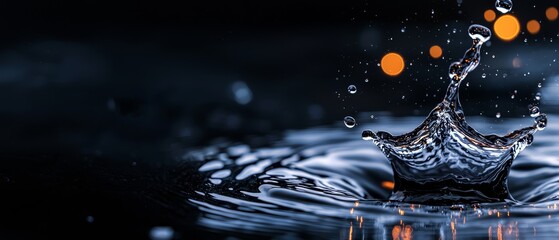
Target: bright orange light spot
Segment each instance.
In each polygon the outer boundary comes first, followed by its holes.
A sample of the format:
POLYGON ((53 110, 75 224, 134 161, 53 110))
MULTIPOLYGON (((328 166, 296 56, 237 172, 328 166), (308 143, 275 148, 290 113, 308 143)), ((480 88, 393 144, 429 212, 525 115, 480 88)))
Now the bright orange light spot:
POLYGON ((394 189, 394 182, 390 181, 384 181, 381 183, 382 187, 383 187, 390 190, 394 189))
POLYGON ((495 21, 494 26, 494 30, 497 36, 501 39, 506 41, 510 41, 517 37, 520 31, 520 24, 517 18, 512 15, 507 14, 500 17, 495 21))
POLYGON ((492 22, 494 21, 496 17, 496 13, 493 10, 489 9, 484 12, 484 19, 488 22, 492 22))
POLYGON ((529 33, 533 34, 537 34, 540 30, 540 23, 538 21, 534 20, 530 20, 527 24, 527 29, 529 33))
POLYGON ((555 7, 550 7, 548 8, 547 8, 545 13, 548 20, 550 21, 554 21, 558 18, 559 14, 559 12, 557 8, 555 7))
POLYGON ((441 57, 442 55, 442 49, 441 47, 437 45, 433 45, 429 50, 430 55, 431 57, 436 59, 441 57))
POLYGON ((404 60, 402 56, 400 54, 391 52, 391 53, 386 54, 381 60, 381 67, 384 73, 385 73, 390 76, 396 76, 400 74, 403 71, 404 67, 404 60))

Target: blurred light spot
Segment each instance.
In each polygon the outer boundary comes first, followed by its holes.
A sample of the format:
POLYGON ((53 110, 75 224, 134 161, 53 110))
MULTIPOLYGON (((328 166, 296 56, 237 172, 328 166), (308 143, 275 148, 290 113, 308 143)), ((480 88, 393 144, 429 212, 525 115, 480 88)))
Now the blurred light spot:
POLYGON ((513 58, 512 62, 512 66, 515 68, 520 68, 522 66, 522 62, 520 58, 518 57, 514 57, 516 58, 513 58))
POLYGON ((529 33, 533 34, 537 34, 540 30, 540 25, 538 21, 534 20, 529 20, 526 26, 529 33))
POLYGON ((383 187, 390 190, 394 189, 394 182, 390 181, 384 181, 381 183, 382 187, 383 187))
POLYGON ((396 76, 400 74, 403 71, 404 67, 404 60, 402 56, 400 54, 396 53, 387 53, 381 60, 381 67, 384 73, 385 73, 390 76, 396 76))
POLYGON ((510 41, 516 38, 520 31, 520 24, 517 18, 512 15, 507 14, 500 17, 495 21, 494 26, 494 30, 497 36, 501 39, 505 41, 510 41))
POLYGON ((156 240, 163 240, 172 239, 174 235, 174 232, 172 228, 171 227, 163 226, 155 226, 157 227, 153 227, 150 232, 150 238, 156 240))
POLYGON ((442 55, 442 49, 441 47, 437 45, 433 45, 429 50, 430 55, 431 57, 436 59, 441 57, 442 55))
POLYGON ((89 223, 93 223, 94 221, 94 217, 92 216, 87 216, 86 221, 89 223))
POLYGON ((493 10, 489 9, 484 12, 484 19, 488 22, 492 22, 494 21, 496 17, 496 13, 493 10))
POLYGON ((555 7, 551 7, 547 8, 545 13, 548 20, 550 21, 554 21, 558 18, 559 12, 557 8, 555 7))
POLYGON ((252 92, 245 82, 241 81, 238 81, 233 83, 232 87, 232 91, 234 95, 236 102, 242 105, 245 105, 249 103, 252 99, 252 92))

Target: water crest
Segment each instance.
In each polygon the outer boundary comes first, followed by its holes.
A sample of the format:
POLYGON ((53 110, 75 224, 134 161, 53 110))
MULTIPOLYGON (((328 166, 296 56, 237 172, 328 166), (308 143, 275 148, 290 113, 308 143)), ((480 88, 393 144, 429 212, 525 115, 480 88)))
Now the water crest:
POLYGON ((460 61, 451 64, 449 70, 450 83, 443 101, 435 107, 421 125, 411 132, 398 136, 394 136, 387 132, 381 131, 376 134, 369 130, 363 132, 363 138, 374 142, 390 160, 394 173, 395 185, 391 200, 410 202, 454 203, 459 202, 494 202, 512 200, 508 190, 507 180, 512 162, 519 153, 533 141, 533 135, 536 131, 544 129, 547 123, 546 115, 540 112, 537 107, 531 109, 531 116, 536 117, 534 125, 513 131, 503 136, 491 135, 483 135, 468 125, 459 98, 459 88, 461 83, 471 71, 477 67, 480 61, 480 51, 483 44, 490 39, 491 33, 489 29, 480 25, 472 25, 468 31, 473 43, 460 61))

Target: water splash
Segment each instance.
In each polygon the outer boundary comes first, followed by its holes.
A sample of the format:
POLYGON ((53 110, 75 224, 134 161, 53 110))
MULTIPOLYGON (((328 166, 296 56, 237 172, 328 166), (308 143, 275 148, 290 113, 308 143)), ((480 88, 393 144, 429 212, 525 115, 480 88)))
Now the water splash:
MULTIPOLYGON (((461 202, 494 202, 512 200, 508 190, 507 179, 513 159, 527 146, 532 143, 534 133, 545 128, 547 121, 546 115, 538 112, 534 125, 514 131, 504 136, 490 135, 482 135, 467 124, 458 96, 460 83, 465 79, 467 75, 477 67, 480 61, 480 51, 483 44, 491 38, 491 31, 486 27, 479 25, 471 25, 468 31, 469 35, 473 40, 473 45, 465 53, 461 61, 450 64, 449 75, 451 82, 448 87, 444 100, 435 107, 421 125, 411 132, 398 136, 393 136, 387 132, 380 131, 376 134, 369 130, 364 131, 362 135, 364 140, 371 140, 379 147, 390 160, 394 173, 395 185, 391 200, 410 202, 450 203, 461 202)), ((535 109, 530 112, 535 113, 535 109)))

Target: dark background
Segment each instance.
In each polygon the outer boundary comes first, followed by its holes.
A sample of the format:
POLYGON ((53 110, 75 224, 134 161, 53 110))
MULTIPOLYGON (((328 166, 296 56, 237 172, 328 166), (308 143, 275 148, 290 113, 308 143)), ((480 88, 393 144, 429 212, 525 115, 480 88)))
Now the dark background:
MULTIPOLYGON (((447 70, 450 63, 459 59, 471 44, 466 30, 471 23, 478 23, 491 27, 483 18, 483 11, 495 8, 492 1, 373 1, 205 1, 175 3, 168 1, 103 2, 84 1, 5 1, 0 4, 0 183, 1 199, 0 236, 22 239, 26 236, 93 237, 121 234, 145 237, 153 225, 176 225, 176 221, 147 197, 146 190, 167 177, 186 150, 221 140, 242 141, 248 137, 280 133, 284 130, 341 122, 345 115, 359 116, 371 113, 397 116, 426 115, 443 96, 448 83, 447 70), (406 69, 399 77, 386 77, 377 65, 383 55, 390 51, 400 52, 406 60, 406 69), (432 59, 427 55, 430 45, 439 44, 444 50, 443 59, 432 59), (359 90, 354 96, 347 93, 348 84, 355 84, 359 90)), ((544 12, 554 1, 514 1, 513 12, 523 24, 523 32, 513 42, 504 42, 493 37, 491 43, 484 47, 480 66, 468 76, 461 93, 466 115, 483 115, 493 118, 498 111, 506 118, 525 116, 536 92, 542 92, 543 111, 554 113, 559 103, 557 86, 559 21, 547 22, 544 12), (524 25, 530 19, 541 20, 542 29, 538 35, 525 34, 524 25), (514 56, 523 60, 520 69, 512 66, 514 56), (516 89, 516 99, 509 98, 516 89)))

